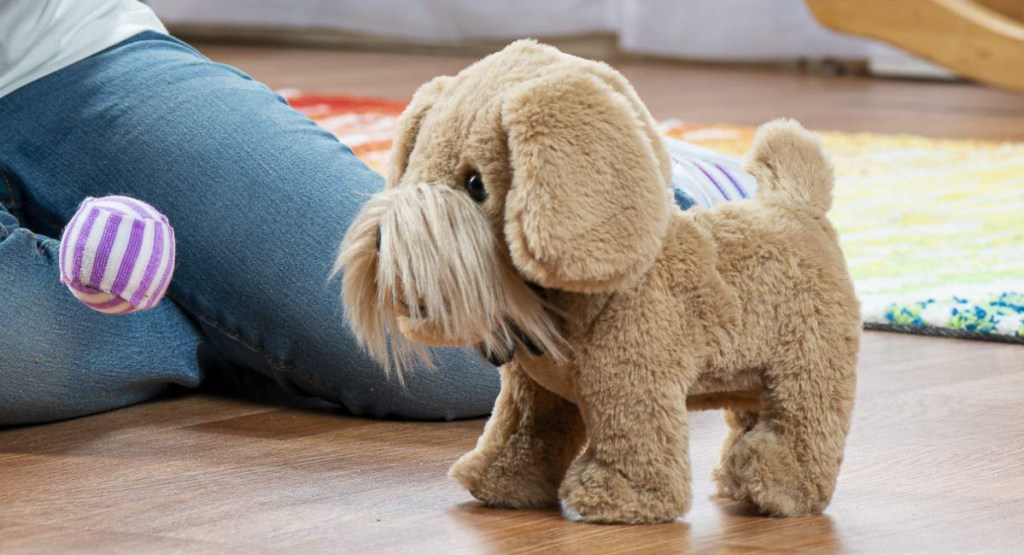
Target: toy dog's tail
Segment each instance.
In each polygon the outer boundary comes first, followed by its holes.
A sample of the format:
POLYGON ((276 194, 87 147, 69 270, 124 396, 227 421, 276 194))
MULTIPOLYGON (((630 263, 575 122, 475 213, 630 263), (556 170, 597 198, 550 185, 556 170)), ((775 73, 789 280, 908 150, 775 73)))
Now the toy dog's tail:
POLYGON ((758 189, 757 198, 770 202, 808 209, 819 214, 825 214, 831 206, 834 175, 832 165, 825 153, 817 136, 803 128, 797 121, 790 119, 778 119, 761 126, 755 136, 754 141, 745 161, 745 169, 757 179, 758 189))

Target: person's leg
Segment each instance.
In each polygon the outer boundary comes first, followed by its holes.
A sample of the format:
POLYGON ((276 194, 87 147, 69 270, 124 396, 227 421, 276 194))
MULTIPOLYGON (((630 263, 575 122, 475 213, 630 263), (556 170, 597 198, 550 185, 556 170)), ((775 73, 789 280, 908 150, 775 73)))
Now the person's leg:
POLYGON ((40 225, 60 226, 83 197, 121 194, 147 201, 169 217, 178 241, 178 263, 168 296, 200 322, 212 343, 233 362, 257 370, 304 391, 343 404, 355 414, 431 419, 477 416, 488 413, 499 390, 498 373, 468 350, 444 350, 438 353, 436 373, 420 368, 407 374, 405 389, 360 350, 345 325, 338 284, 327 279, 341 238, 362 203, 384 183, 347 148, 262 85, 234 69, 208 61, 183 43, 148 33, 79 63, 15 93, 14 104, 32 106, 12 114, 0 100, 0 120, 32 121, 0 130, 0 159, 14 166, 24 180, 35 184, 26 194, 27 215, 40 225), (56 142, 39 139, 57 134, 56 142))
POLYGON ((22 226, 5 207, 9 202, 12 184, 0 175, 0 250, 0 427, 45 422, 80 416, 133 404, 153 397, 171 383, 195 387, 200 380, 195 356, 201 335, 180 310, 170 302, 163 302, 148 313, 115 318, 92 311, 77 301, 59 282, 57 255, 59 245, 56 240, 37 235, 22 226))

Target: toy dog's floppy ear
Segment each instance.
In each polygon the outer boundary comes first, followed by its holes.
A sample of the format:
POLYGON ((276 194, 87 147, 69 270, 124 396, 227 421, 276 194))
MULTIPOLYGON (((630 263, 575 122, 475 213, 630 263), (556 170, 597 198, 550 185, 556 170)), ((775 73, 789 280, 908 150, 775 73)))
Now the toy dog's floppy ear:
POLYGON ((450 76, 439 76, 420 86, 413 96, 409 104, 397 121, 397 127, 388 164, 388 171, 386 187, 390 188, 397 184, 406 171, 410 157, 416 141, 422 121, 452 79, 450 76))
POLYGON ((502 119, 507 135, 513 178, 505 203, 505 233, 515 265, 526 278, 545 287, 583 292, 608 291, 646 272, 660 250, 669 215, 670 193, 662 162, 664 147, 651 127, 651 119, 605 81, 586 71, 555 73, 520 84, 503 100, 502 119))

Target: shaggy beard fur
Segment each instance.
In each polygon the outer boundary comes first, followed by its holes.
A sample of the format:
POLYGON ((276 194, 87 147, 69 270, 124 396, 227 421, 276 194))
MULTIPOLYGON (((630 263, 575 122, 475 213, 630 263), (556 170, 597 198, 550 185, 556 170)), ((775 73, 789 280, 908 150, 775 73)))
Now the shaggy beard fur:
POLYGON ((371 199, 346 233, 333 273, 342 273, 342 298, 349 323, 358 341, 388 372, 395 371, 400 381, 414 355, 432 368, 430 353, 421 343, 412 342, 403 332, 413 328, 433 338, 428 344, 454 346, 480 345, 483 354, 506 354, 520 342, 528 340, 559 361, 565 346, 545 302, 519 277, 508 258, 501 250, 486 214, 466 194, 443 185, 407 184, 383 191, 371 199))

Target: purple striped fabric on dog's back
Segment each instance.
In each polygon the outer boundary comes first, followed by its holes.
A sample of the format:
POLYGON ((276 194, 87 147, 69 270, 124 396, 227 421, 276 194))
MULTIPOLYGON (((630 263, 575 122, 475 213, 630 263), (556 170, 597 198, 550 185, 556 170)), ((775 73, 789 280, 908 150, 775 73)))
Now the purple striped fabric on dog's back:
POLYGON ((169 284, 175 261, 174 233, 166 217, 146 203, 123 196, 110 196, 101 198, 87 198, 66 227, 61 242, 59 261, 61 280, 79 300, 94 309, 109 314, 121 314, 151 308, 162 298, 169 284))

